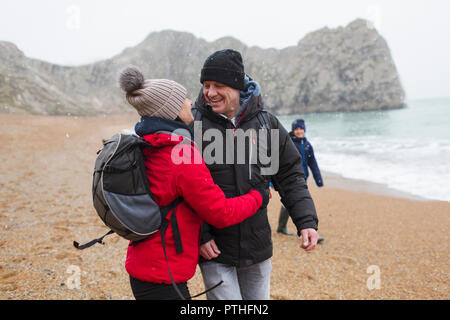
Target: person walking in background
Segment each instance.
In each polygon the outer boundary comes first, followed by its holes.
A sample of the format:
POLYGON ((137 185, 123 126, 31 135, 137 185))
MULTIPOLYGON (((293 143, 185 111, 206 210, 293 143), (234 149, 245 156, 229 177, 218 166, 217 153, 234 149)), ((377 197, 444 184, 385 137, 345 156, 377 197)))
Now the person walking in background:
MULTIPOLYGON (((308 166, 311 170, 315 181, 318 187, 323 187, 323 181, 320 170, 315 157, 313 148, 311 144, 305 136, 306 128, 305 121, 302 119, 296 119, 292 124, 292 130, 289 134, 297 149, 301 156, 302 160, 302 166, 305 178, 305 182, 309 177, 309 173, 308 166)), ((289 235, 293 235, 293 233, 288 232, 287 227, 287 223, 289 218, 289 214, 287 209, 282 205, 280 212, 278 225, 277 232, 282 234, 289 235)), ((322 242, 324 239, 321 237, 319 237, 318 243, 322 242)))
MULTIPOLYGON (((234 132, 260 130, 265 116, 272 130, 278 130, 279 138, 271 148, 277 148, 277 160, 271 152, 272 162, 279 162, 279 169, 268 177, 261 174, 262 169, 257 165, 251 164, 248 158, 242 163, 206 163, 214 180, 229 198, 244 194, 251 188, 251 181, 262 179, 272 180, 285 206, 289 208, 294 223, 303 239, 301 247, 308 251, 315 248, 318 238, 318 220, 314 204, 304 179, 299 155, 287 132, 276 117, 264 110, 259 84, 246 75, 241 54, 235 50, 225 49, 213 53, 205 60, 201 73, 200 81, 203 85, 193 109, 195 122, 201 124, 202 147, 210 149, 211 139, 204 138, 204 132, 211 129, 220 133, 225 140, 231 135, 231 139, 235 139, 234 132)), ((219 229, 204 223, 200 252, 202 258, 199 264, 206 288, 222 280, 223 284, 206 295, 208 300, 228 299, 233 300, 265 300, 270 298, 270 288, 271 258, 273 254, 271 231, 267 214, 267 208, 261 208, 260 212, 238 224, 227 228, 219 229)), ((253 152, 251 142, 243 146, 241 153, 249 155, 253 152)), ((223 153, 232 152, 236 155, 238 146, 234 145, 232 150, 224 148, 223 153)))
POLYGON ((156 148, 143 148, 144 162, 151 192, 154 200, 160 206, 166 206, 176 199, 182 199, 176 207, 176 216, 182 248, 178 246, 174 240, 176 229, 170 222, 166 231, 166 245, 167 259, 171 270, 169 274, 163 249, 160 231, 139 242, 130 242, 127 252, 125 267, 130 276, 131 288, 136 299, 168 300, 184 298, 189 299, 190 295, 186 282, 194 276, 199 258, 199 246, 201 228, 204 220, 218 228, 228 227, 240 222, 256 213, 261 206, 265 207, 269 201, 269 195, 265 185, 250 188, 248 193, 239 197, 227 199, 221 189, 214 182, 186 124, 194 120, 191 111, 191 101, 186 98, 186 89, 175 81, 164 79, 145 79, 137 67, 128 67, 120 73, 120 86, 126 93, 126 99, 137 111, 142 118, 135 126, 135 133, 156 148), (177 285, 178 291, 172 284, 172 277, 177 285), (182 159, 181 163, 174 156, 182 159), (186 136, 182 136, 181 128, 186 136))

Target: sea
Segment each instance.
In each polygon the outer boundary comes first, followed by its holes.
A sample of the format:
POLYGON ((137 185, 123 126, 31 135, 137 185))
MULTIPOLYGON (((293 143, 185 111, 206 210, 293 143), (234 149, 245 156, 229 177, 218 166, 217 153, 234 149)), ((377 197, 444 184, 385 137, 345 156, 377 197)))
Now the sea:
POLYGON ((450 202, 450 97, 407 101, 407 107, 402 109, 375 111, 301 114, 277 117, 287 130, 291 131, 291 123, 296 119, 304 119, 306 124, 306 136, 313 146, 316 159, 321 170, 347 178, 367 181, 385 185, 389 188, 427 199, 445 201, 450 202))

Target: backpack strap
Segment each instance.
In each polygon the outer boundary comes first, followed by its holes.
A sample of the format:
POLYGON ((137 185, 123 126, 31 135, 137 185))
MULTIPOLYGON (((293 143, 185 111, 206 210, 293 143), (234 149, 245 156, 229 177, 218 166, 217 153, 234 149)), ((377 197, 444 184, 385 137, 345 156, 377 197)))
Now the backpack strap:
POLYGON ((269 118, 268 112, 264 110, 259 110, 258 114, 257 112, 257 117, 259 121, 262 128, 267 130, 267 147, 269 152, 271 153, 271 131, 272 127, 271 122, 269 118))
POLYGON ((164 235, 169 223, 165 218, 169 212, 173 210, 171 217, 171 221, 172 226, 174 233, 175 242, 177 247, 177 254, 180 246, 182 251, 180 234, 179 233, 178 226, 175 221, 175 225, 178 232, 175 232, 173 221, 177 218, 172 218, 176 216, 176 206, 184 200, 181 198, 179 198, 174 201, 168 206, 162 208, 161 213, 163 218, 160 230, 161 235, 161 239, 166 262, 170 278, 173 286, 175 290, 182 300, 186 300, 186 299, 181 292, 177 286, 175 282, 171 273, 168 261, 166 249, 165 244, 164 235), (178 239, 179 244, 176 243, 178 239))
POLYGON ((222 280, 216 284, 212 287, 207 289, 200 293, 193 296, 190 297, 193 298, 194 298, 207 293, 208 292, 214 289, 223 283, 223 280, 222 280))
POLYGON ((271 124, 267 111, 263 110, 260 110, 257 114, 258 119, 262 127, 270 131, 271 128, 272 130, 271 124))
POLYGON ((101 244, 105 244, 102 242, 105 237, 115 232, 112 230, 110 230, 110 231, 101 237, 97 239, 95 239, 83 245, 80 245, 78 242, 74 241, 73 242, 74 247, 80 250, 83 250, 92 246, 97 243, 101 244))
POLYGON ((192 115, 193 113, 194 121, 201 121, 202 117, 202 113, 201 112, 198 108, 195 107, 191 109, 192 115))
POLYGON ((203 115, 199 109, 195 107, 191 109, 191 112, 194 118, 194 121, 193 121, 188 125, 192 133, 194 130, 194 123, 197 121, 201 121, 203 115))
POLYGON ((184 200, 180 197, 175 200, 170 204, 168 206, 162 207, 161 206, 162 224, 164 221, 168 222, 165 218, 173 208, 173 211, 170 218, 170 223, 172 227, 173 234, 176 247, 176 251, 178 255, 179 254, 183 252, 183 250, 180 233, 177 221, 175 208, 184 200))

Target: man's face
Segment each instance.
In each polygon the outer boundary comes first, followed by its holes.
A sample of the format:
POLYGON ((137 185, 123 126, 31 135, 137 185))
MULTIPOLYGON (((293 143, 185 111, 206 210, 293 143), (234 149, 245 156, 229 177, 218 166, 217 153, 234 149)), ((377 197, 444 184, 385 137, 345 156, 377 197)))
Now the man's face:
POLYGON ((303 138, 304 136, 305 130, 299 127, 294 130, 294 135, 299 138, 303 138))
POLYGON ((218 82, 212 81, 204 81, 203 86, 203 93, 206 100, 211 106, 214 112, 222 114, 226 116, 230 119, 236 115, 240 108, 239 98, 240 96, 240 91, 218 82))

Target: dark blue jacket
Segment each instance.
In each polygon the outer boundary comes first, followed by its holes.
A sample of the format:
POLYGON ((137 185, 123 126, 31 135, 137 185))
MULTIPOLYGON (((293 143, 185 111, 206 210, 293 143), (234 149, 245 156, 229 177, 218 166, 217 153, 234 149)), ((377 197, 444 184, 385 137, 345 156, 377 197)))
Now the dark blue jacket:
POLYGON ((305 138, 299 138, 294 135, 292 131, 289 134, 291 138, 303 159, 303 169, 305 177, 305 180, 307 180, 309 173, 308 167, 311 168, 312 173, 317 186, 322 187, 323 185, 323 181, 319 167, 315 158, 313 148, 309 141, 305 138))

